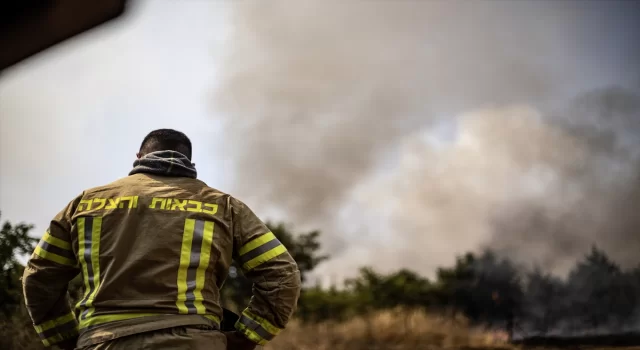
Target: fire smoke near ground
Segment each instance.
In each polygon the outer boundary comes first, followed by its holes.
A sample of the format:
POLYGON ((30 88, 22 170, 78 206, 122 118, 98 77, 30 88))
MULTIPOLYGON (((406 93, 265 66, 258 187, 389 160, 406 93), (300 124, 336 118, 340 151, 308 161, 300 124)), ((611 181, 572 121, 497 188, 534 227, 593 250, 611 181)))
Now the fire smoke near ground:
MULTIPOLYGON (((613 88, 592 92, 580 97, 562 118, 545 117, 529 107, 515 107, 478 111, 460 117, 458 140, 455 145, 436 150, 422 144, 407 152, 415 161, 399 173, 397 196, 403 205, 396 215, 399 225, 409 232, 450 232, 442 243, 463 240, 481 230, 486 230, 487 246, 516 260, 540 264, 546 270, 564 272, 594 244, 604 249, 626 267, 640 263, 636 253, 640 245, 636 232, 639 222, 633 210, 640 202, 640 157, 640 94, 625 90, 613 88), (411 220, 420 216, 420 211, 429 211, 429 220, 411 220)), ((427 246, 433 237, 421 235, 417 244, 427 246)), ((417 253, 404 256, 406 265, 420 258, 417 253)), ((404 251, 410 252, 414 241, 408 243, 404 251)))
POLYGON ((436 266, 450 263, 455 255, 487 245, 521 261, 535 262, 560 273, 595 242, 624 264, 635 264, 640 242, 633 234, 637 221, 634 208, 640 201, 639 121, 640 115, 640 44, 632 39, 639 26, 633 14, 639 3, 552 2, 360 1, 356 2, 276 1, 267 3, 243 2, 235 6, 227 55, 221 67, 221 83, 216 88, 214 105, 224 116, 237 196, 262 210, 278 209, 288 221, 302 228, 317 228, 324 232, 324 246, 333 258, 321 267, 319 273, 345 276, 364 264, 387 270, 404 266, 431 276, 436 266))

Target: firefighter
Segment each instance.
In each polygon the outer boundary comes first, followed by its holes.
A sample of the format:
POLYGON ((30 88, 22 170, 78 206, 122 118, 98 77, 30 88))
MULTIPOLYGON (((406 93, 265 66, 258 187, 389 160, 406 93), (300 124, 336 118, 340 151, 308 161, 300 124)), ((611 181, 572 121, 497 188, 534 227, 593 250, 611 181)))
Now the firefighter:
POLYGON ((130 174, 109 184, 84 191, 55 216, 28 261, 22 280, 26 306, 38 334, 45 346, 56 345, 63 349, 252 349, 273 339, 287 324, 296 306, 301 286, 300 274, 296 262, 264 223, 240 200, 208 186, 197 178, 197 172, 191 160, 191 141, 182 133, 168 128, 150 132, 144 139, 130 174), (222 312, 219 291, 225 280, 232 260, 238 262, 247 278, 253 282, 253 298, 241 314, 233 332, 221 332, 220 327, 222 312), (72 308, 68 298, 68 284, 78 274, 82 275, 83 287, 80 300, 72 308))

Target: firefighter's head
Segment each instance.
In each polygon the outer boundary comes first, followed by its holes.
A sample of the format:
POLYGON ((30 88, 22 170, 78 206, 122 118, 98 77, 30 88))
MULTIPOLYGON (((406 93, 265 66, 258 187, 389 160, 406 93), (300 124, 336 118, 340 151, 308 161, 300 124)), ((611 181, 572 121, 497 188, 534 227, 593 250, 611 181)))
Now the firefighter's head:
POLYGON ((139 152, 137 153, 137 157, 140 158, 149 153, 158 151, 169 150, 178 152, 184 155, 191 160, 192 154, 192 147, 191 142, 187 136, 183 133, 172 129, 159 129, 151 132, 145 137, 141 144, 139 152))

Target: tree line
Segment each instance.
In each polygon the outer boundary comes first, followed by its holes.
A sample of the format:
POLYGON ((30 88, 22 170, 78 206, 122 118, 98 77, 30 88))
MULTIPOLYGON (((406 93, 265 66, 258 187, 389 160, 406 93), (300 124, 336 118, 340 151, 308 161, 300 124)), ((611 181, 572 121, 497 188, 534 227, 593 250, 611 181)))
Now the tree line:
MULTIPOLYGON (((304 322, 338 321, 380 310, 402 308, 420 309, 445 316, 464 315, 470 322, 488 327, 499 328, 526 336, 590 331, 597 330, 608 332, 632 329, 640 320, 640 267, 624 270, 598 248, 594 246, 571 270, 566 278, 560 278, 537 268, 526 270, 488 250, 478 253, 468 253, 457 257, 453 266, 437 268, 435 278, 430 279, 406 268, 386 275, 364 266, 355 278, 347 280, 341 288, 323 288, 317 285, 304 287, 295 316, 304 322)), ((5 223, 0 230, 0 321, 14 318, 21 312, 22 298, 19 278, 24 268, 16 257, 31 254, 37 241, 29 235, 33 225, 5 223)), ((298 263, 303 281, 307 281, 310 272, 330 256, 321 255, 320 231, 295 232, 286 224, 267 222, 272 231, 287 248, 298 263)), ((233 265, 221 291, 221 304, 235 311, 246 305, 251 296, 251 283, 244 277, 237 265, 233 265)), ((70 283, 72 299, 80 295, 80 276, 70 283)))
MULTIPOLYGON (((605 332, 640 331, 640 264, 634 268, 624 270, 602 250, 594 245, 572 268, 564 279, 537 268, 527 269, 489 250, 468 253, 457 257, 453 266, 438 268, 432 280, 409 269, 403 269, 383 275, 368 267, 361 268, 357 277, 346 280, 343 287, 323 288, 317 285, 304 288, 299 301, 296 317, 306 322, 338 321, 380 310, 401 308, 418 309, 453 317, 461 314, 474 324, 503 329, 520 336, 568 335, 592 332, 605 332)), ((274 233, 290 251, 299 264, 303 279, 319 264, 330 257, 318 254, 320 232, 294 233, 285 225, 268 223, 274 233)), ((251 296, 250 285, 237 268, 223 289, 223 302, 239 305, 245 305, 251 296)))

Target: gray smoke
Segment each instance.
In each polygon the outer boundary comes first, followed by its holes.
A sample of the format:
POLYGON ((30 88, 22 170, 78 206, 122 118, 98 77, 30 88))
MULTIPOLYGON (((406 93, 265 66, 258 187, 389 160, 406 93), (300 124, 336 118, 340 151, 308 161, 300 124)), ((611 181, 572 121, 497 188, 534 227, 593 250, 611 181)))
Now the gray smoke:
MULTIPOLYGON (((626 15, 637 6, 618 2, 607 7, 592 3, 543 2, 393 1, 324 2, 320 1, 238 2, 231 22, 233 26, 213 104, 224 118, 227 146, 234 174, 235 194, 260 210, 277 209, 299 227, 320 229, 324 234, 323 244, 333 257, 320 272, 343 275, 364 264, 390 270, 404 265, 429 275, 437 265, 451 263, 454 255, 486 245, 520 256, 543 258, 550 268, 562 268, 562 260, 583 251, 594 238, 609 239, 604 227, 615 227, 619 239, 630 225, 613 218, 624 207, 621 195, 631 189, 635 144, 613 146, 635 131, 627 126, 637 114, 636 95, 626 90, 598 91, 575 102, 566 102, 581 91, 638 78, 638 43, 620 57, 608 50, 630 45, 625 33, 638 28, 626 15), (611 93, 624 107, 615 105, 616 125, 600 110, 611 93)), ((621 242, 604 247, 625 247, 621 242)))
POLYGON ((549 153, 570 155, 570 163, 556 164, 545 158, 530 163, 531 167, 545 167, 552 183, 543 197, 507 203, 508 207, 496 217, 496 235, 491 245, 510 253, 514 258, 521 255, 531 260, 535 259, 548 269, 562 267, 565 272, 576 256, 583 254, 594 244, 608 252, 624 267, 630 267, 640 263, 636 252, 640 245, 637 230, 640 220, 634 209, 640 204, 640 92, 614 87, 589 92, 577 98, 563 116, 554 118, 550 122, 553 127, 563 133, 563 137, 579 147, 574 152, 566 148, 559 148, 549 153))

